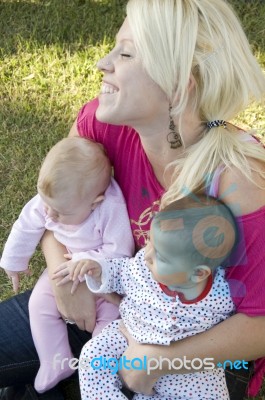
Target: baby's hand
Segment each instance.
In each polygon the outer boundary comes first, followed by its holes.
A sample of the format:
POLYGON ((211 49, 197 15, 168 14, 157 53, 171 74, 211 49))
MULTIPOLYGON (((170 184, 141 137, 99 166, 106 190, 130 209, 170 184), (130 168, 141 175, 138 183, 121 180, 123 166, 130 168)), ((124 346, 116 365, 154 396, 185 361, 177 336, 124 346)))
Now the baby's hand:
POLYGON ((71 260, 69 260, 59 265, 54 271, 52 279, 55 279, 62 278, 57 281, 56 286, 60 286, 69 282, 73 280, 73 274, 75 269, 78 262, 75 262, 71 260))
POLYGON ((54 275, 52 279, 63 278, 55 285, 60 286, 70 281, 73 281, 71 292, 73 294, 76 290, 78 284, 84 280, 84 275, 87 274, 91 275, 96 280, 100 280, 101 274, 101 268, 100 264, 95 261, 91 260, 84 259, 77 261, 68 261, 63 263, 55 270, 54 275))
POLYGON ((30 273, 32 272, 28 269, 23 271, 19 271, 19 272, 7 270, 5 269, 6 274, 7 274, 10 279, 11 280, 14 292, 17 293, 19 289, 19 275, 23 273, 23 274, 28 275, 32 274, 30 273))
POLYGON ((84 280, 84 275, 87 274, 91 276, 97 281, 101 283, 101 271, 102 273, 101 265, 97 262, 93 260, 87 259, 83 259, 78 262, 74 271, 72 279, 73 281, 73 285, 70 293, 74 293, 79 283, 80 282, 84 280))

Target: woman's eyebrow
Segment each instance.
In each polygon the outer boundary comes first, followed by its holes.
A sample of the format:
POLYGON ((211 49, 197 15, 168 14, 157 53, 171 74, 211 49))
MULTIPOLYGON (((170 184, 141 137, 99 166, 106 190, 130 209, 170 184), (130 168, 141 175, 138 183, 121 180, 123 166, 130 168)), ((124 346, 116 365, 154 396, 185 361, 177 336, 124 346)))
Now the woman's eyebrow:
POLYGON ((118 42, 121 43, 128 42, 132 44, 133 42, 133 40, 129 38, 125 38, 119 39, 119 35, 117 34, 115 39, 117 43, 118 42))

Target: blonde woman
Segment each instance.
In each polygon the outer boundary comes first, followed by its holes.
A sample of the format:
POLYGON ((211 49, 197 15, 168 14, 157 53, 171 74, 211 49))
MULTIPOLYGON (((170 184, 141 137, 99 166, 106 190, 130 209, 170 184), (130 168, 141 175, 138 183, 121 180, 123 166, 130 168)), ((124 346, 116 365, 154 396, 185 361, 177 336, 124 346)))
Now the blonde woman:
MULTIPOLYGON (((167 346, 139 345, 124 331, 130 345, 124 354, 129 359, 143 356, 193 359, 198 358, 213 357, 216 363, 228 360, 255 360, 265 355, 264 245, 265 199, 265 153, 263 147, 248 133, 234 127, 228 123, 253 100, 261 101, 265 94, 265 77, 250 50, 248 42, 237 18, 225 0, 129 0, 127 7, 127 17, 118 33, 116 46, 107 56, 99 61, 98 67, 103 73, 102 88, 98 99, 82 107, 70 134, 91 138, 103 144, 113 165, 116 178, 126 199, 132 230, 138 247, 142 247, 148 234, 152 214, 159 206, 161 198, 163 205, 180 198, 188 192, 204 192, 210 183, 216 196, 221 197, 240 219, 244 233, 246 257, 226 275, 231 285, 231 293, 237 308, 237 313, 225 321, 205 332, 167 346)), ((84 284, 80 285, 75 295, 70 296, 70 286, 55 289, 58 308, 63 315, 76 322, 80 329, 85 330, 91 316, 89 312, 90 294, 84 284)), ((14 327, 9 321, 8 310, 13 310, 18 301, 20 314, 26 309, 29 294, 24 294, 18 299, 1 304, 0 315, 1 343, 8 343, 9 348, 0 361, 0 372, 10 366, 10 355, 21 347, 19 337, 9 343, 14 327)), ((29 367, 23 369, 20 382, 26 383, 32 380, 37 369, 37 356, 29 333, 28 320, 17 317, 16 323, 27 344, 12 360, 13 371, 21 371, 24 360, 29 367)), ((133 391, 150 394, 155 383, 159 377, 177 371, 168 371, 166 363, 163 370, 158 370, 147 376, 144 371, 121 370, 122 378, 133 391)), ((64 249, 59 246, 51 236, 46 235, 42 243, 48 266, 51 271, 63 260, 64 249)), ((87 336, 69 327, 70 342, 77 353, 76 336, 80 338, 79 346, 87 336)), ((233 400, 243 398, 245 388, 238 387, 234 377, 230 396, 233 400)), ((257 392, 262 379, 262 365, 258 363, 258 379, 252 383, 252 394, 257 392)), ((14 384, 11 374, 2 373, 1 384, 14 384)))

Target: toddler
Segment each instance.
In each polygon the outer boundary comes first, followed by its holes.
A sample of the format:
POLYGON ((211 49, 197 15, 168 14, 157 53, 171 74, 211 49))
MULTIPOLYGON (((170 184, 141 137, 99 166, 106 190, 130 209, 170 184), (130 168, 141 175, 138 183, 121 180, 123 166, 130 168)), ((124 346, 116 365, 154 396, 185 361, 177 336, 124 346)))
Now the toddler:
MULTIPOLYGON (((150 240, 145 248, 139 251, 134 258, 83 260, 82 271, 77 268, 71 275, 73 279, 85 275, 89 289, 95 293, 106 293, 114 291, 125 296, 120 305, 120 313, 126 328, 137 342, 146 344, 170 345, 170 343, 206 330, 230 316, 234 311, 234 306, 230 296, 229 288, 224 276, 225 271, 220 265, 225 265, 225 261, 235 246, 238 236, 234 218, 229 208, 220 201, 211 197, 202 195, 195 196, 190 195, 169 205, 154 216, 150 231, 150 240)), ((113 373, 117 363, 127 347, 126 339, 119 330, 119 321, 114 321, 99 334, 84 346, 79 361, 79 371, 82 400, 93 399, 126 399, 121 390, 122 384, 117 373, 113 373), (109 360, 111 368, 103 368, 99 359, 109 360)), ((160 378, 154 386, 155 395, 134 394, 134 399, 206 399, 227 400, 229 397, 223 370, 212 365, 212 369, 181 375, 167 375, 160 378)))
MULTIPOLYGON (((18 219, 14 224, 5 246, 0 263, 13 283, 14 290, 18 290, 19 276, 20 272, 28 273, 28 263, 46 229, 52 231, 56 239, 67 248, 69 261, 62 265, 79 265, 82 259, 102 257, 117 257, 132 256, 135 249, 125 202, 122 194, 117 184, 111 177, 111 166, 101 145, 80 137, 64 138, 52 148, 46 157, 40 170, 37 186, 38 194, 25 205, 18 219)), ((53 387, 61 380, 71 375, 74 371, 63 360, 73 358, 68 338, 66 325, 58 311, 49 280, 47 270, 45 270, 36 285, 31 296, 29 306, 30 320, 33 339, 40 359, 40 368, 36 377, 34 385, 37 391, 41 393, 53 387), (57 363, 53 362, 55 355, 57 363)), ((98 297, 96 304, 96 321, 91 321, 94 335, 98 334, 109 322, 119 317, 118 306, 98 297)), ((75 280, 72 291, 77 287, 79 280, 75 280)))

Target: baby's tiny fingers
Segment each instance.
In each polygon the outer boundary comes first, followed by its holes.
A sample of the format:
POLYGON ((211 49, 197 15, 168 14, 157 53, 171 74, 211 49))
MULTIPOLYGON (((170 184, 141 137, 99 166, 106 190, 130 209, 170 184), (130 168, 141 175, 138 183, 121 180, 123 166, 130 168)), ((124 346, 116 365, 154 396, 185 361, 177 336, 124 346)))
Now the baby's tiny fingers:
POLYGON ((65 268, 57 272, 54 272, 53 275, 52 279, 56 279, 57 278, 69 276, 69 273, 68 268, 65 267, 65 268))
POLYGON ((10 277, 12 284, 14 292, 17 293, 19 288, 19 279, 18 275, 14 275, 10 277))
POLYGON ((79 279, 75 279, 77 280, 74 280, 73 285, 72 283, 71 294, 74 294, 80 282, 79 279))
POLYGON ((60 272, 54 272, 52 278, 52 280, 59 278, 65 275, 60 272))
POLYGON ((61 286, 69 282, 70 281, 72 280, 68 277, 70 276, 68 275, 62 279, 58 282, 57 281, 56 286, 61 286))

